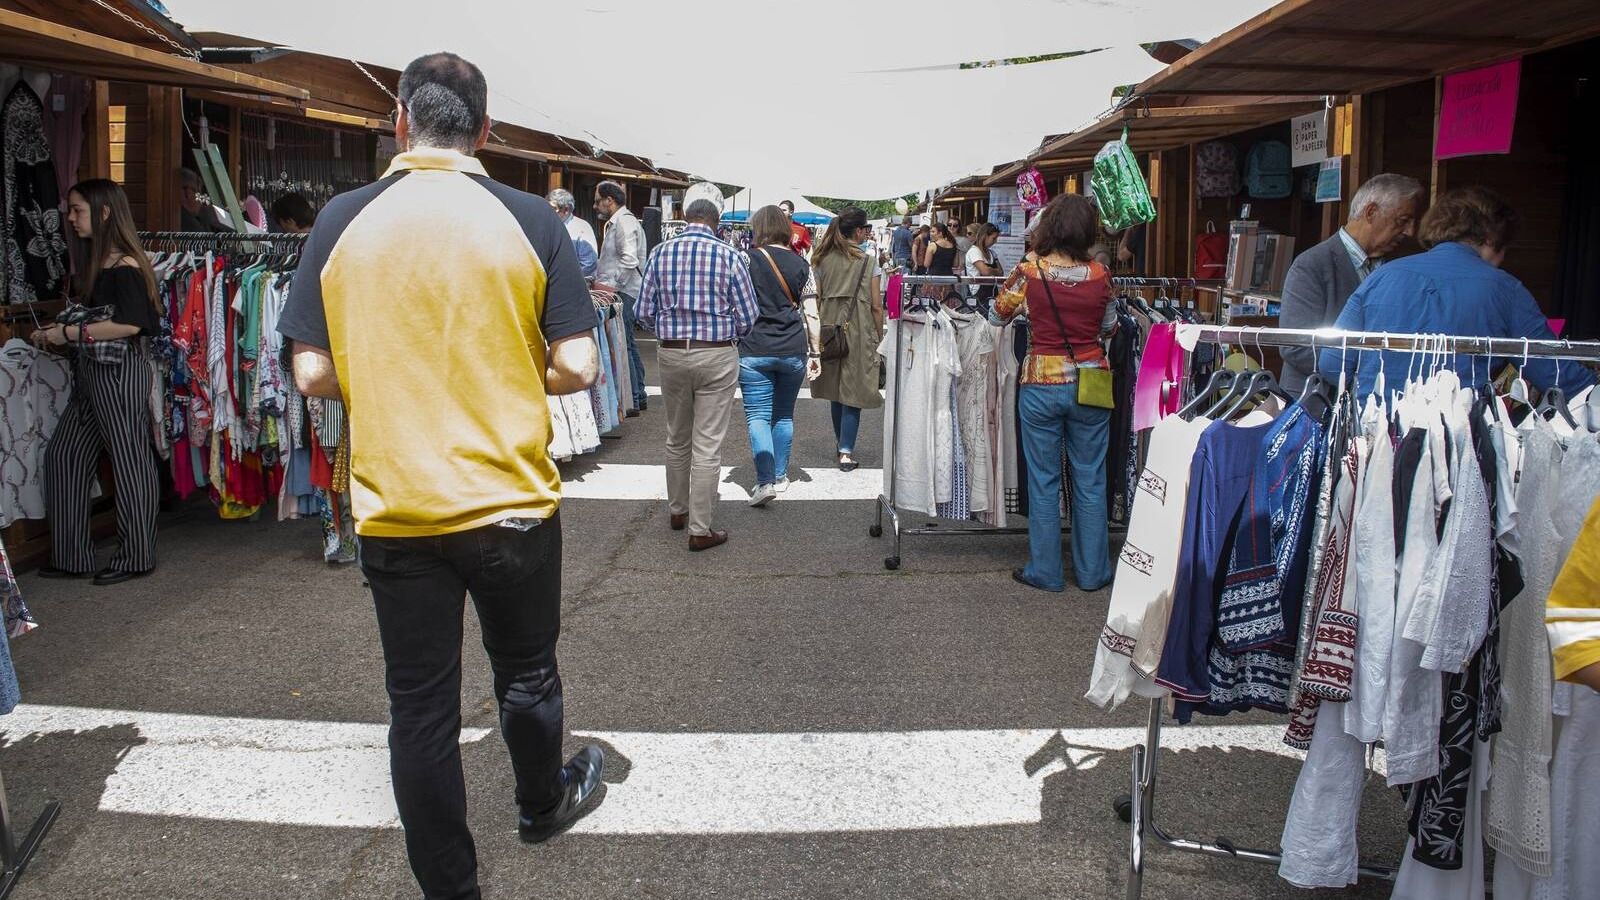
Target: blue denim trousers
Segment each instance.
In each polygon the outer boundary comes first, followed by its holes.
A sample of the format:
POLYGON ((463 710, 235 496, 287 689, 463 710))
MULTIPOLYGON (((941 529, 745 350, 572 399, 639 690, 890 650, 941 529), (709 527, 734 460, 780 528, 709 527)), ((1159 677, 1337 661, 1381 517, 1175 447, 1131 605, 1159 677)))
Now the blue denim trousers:
POLYGON ((797 395, 804 380, 806 363, 804 355, 778 357, 741 357, 739 378, 758 485, 772 484, 786 476, 793 438, 793 418, 797 395))
POLYGON ((831 414, 838 452, 844 454, 853 454, 860 423, 861 409, 833 401, 831 405, 831 414))
POLYGON ((1028 468, 1030 560, 1024 574, 1030 582, 1048 590, 1060 591, 1065 588, 1059 503, 1062 478, 1061 448, 1064 441, 1072 474, 1072 557, 1075 579, 1081 590, 1097 590, 1110 582, 1113 574, 1110 561, 1105 468, 1111 410, 1078 405, 1076 385, 1023 385, 1018 394, 1024 453, 1028 468))

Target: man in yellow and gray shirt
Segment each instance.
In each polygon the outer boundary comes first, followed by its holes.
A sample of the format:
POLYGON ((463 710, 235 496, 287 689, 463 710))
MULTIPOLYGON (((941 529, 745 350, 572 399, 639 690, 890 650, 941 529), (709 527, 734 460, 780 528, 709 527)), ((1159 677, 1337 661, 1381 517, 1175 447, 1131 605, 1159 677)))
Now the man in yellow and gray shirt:
POLYGON ((1552 588, 1546 607, 1546 625, 1552 650, 1554 678, 1600 689, 1600 500, 1596 500, 1592 505, 1570 553, 1552 588))
POLYGON ((583 391, 597 377, 596 314, 566 229, 545 200, 492 181, 472 154, 488 139, 487 84, 475 65, 443 52, 412 61, 399 82, 396 140, 403 150, 380 181, 329 201, 309 237, 278 329, 293 341, 295 381, 307 395, 340 398, 347 404, 351 442, 351 494, 362 565, 373 591, 391 701, 390 768, 412 869, 427 898, 479 898, 458 742, 464 598, 473 596, 493 672, 503 734, 513 760, 524 840, 541 842, 568 826, 595 804, 603 761, 599 748, 588 747, 562 766, 563 694, 554 653, 560 628, 560 475, 550 457, 548 395, 583 391))

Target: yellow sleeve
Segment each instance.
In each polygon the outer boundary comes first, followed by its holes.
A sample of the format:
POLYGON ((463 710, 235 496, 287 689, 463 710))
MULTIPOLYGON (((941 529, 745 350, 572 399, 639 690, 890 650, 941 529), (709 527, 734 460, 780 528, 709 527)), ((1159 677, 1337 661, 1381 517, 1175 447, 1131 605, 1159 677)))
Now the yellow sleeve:
POLYGON ((1568 680, 1572 674, 1600 661, 1600 500, 1596 500, 1589 512, 1572 549, 1555 582, 1547 602, 1546 625, 1552 651, 1554 677, 1558 680, 1568 680))

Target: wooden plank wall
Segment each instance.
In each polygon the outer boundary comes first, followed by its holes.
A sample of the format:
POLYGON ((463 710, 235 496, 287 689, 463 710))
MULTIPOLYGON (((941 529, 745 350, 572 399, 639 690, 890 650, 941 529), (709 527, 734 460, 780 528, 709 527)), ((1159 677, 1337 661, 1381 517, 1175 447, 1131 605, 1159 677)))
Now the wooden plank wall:
POLYGON ((1504 268, 1523 282, 1548 314, 1556 314, 1554 291, 1559 269, 1571 154, 1586 153, 1592 162, 1595 147, 1574 147, 1572 118, 1577 81, 1597 75, 1594 53, 1600 52, 1600 40, 1528 57, 1523 62, 1517 118, 1510 155, 1467 157, 1442 162, 1448 188, 1482 185, 1504 196, 1521 215, 1521 229, 1508 252, 1504 268))

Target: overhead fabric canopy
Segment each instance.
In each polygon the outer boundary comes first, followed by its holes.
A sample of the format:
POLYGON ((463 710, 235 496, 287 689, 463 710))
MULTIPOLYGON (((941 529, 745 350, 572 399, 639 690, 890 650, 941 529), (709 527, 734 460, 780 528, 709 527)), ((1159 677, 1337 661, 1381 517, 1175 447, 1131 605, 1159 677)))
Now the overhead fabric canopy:
POLYGON ((804 225, 825 225, 836 215, 805 199, 798 189, 768 189, 745 188, 723 201, 724 215, 724 221, 747 221, 754 210, 766 205, 776 205, 786 200, 791 201, 795 206, 793 220, 804 225))
POLYGON ((612 0, 562 7, 497 0, 461 4, 424 20, 401 11, 393 0, 277 0, 172 0, 167 6, 187 28, 247 34, 284 46, 399 68, 422 53, 448 48, 479 64, 489 81, 492 117, 648 156, 658 164, 735 184, 799 184, 809 194, 867 199, 909 193, 989 169, 996 160, 1017 159, 1037 146, 1041 134, 1068 132, 1108 108, 1114 86, 1138 83, 1163 68, 1137 44, 1183 38, 1206 39, 1268 6, 1267 0, 1128 0, 1002 0, 984 7, 985 28, 955 28, 974 13, 968 0, 928 0, 911 17, 897 4, 862 4, 853 0, 816 0, 803 10, 720 0, 612 0), (963 63, 1099 48, 1099 52, 1042 63, 961 69, 963 63), (740 66, 737 78, 719 78, 731 59, 740 66))

